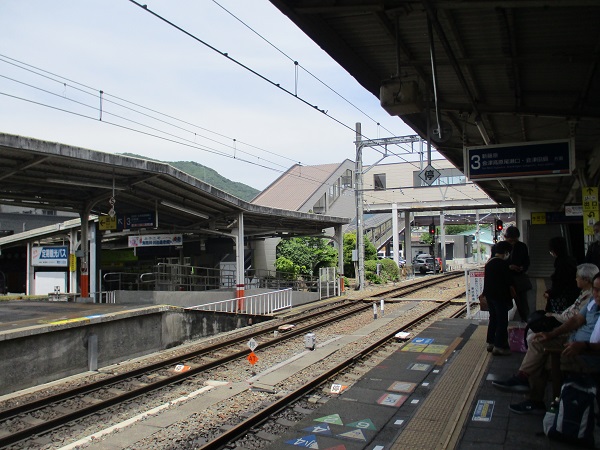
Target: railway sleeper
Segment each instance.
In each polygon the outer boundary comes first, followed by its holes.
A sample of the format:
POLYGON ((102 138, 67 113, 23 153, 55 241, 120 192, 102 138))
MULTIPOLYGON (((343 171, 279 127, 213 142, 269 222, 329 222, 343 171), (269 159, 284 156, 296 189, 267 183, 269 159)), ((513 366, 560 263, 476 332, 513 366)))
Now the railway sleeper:
POLYGON ((45 421, 41 419, 34 417, 30 415, 26 415, 19 417, 20 421, 25 423, 28 425, 32 426, 36 426, 45 423, 45 421))

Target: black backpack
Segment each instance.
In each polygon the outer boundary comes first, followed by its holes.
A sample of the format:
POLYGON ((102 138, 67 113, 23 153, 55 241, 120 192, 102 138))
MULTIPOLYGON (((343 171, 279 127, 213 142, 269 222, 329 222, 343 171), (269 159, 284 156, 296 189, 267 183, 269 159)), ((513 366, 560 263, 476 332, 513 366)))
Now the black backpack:
POLYGON ((584 447, 593 448, 595 444, 594 439, 594 435, 596 400, 596 388, 593 378, 581 376, 579 377, 570 379, 563 384, 558 405, 556 410, 554 420, 547 432, 548 438, 566 442, 573 443, 584 447))

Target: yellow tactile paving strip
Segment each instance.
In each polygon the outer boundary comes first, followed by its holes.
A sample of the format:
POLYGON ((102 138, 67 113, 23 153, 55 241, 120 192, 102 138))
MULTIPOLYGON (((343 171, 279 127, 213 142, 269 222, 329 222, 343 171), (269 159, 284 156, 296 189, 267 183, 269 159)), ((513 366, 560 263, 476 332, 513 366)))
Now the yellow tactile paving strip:
POLYGON ((391 446, 391 450, 442 449, 453 448, 463 423, 470 408, 472 400, 476 392, 489 361, 489 354, 485 348, 487 326, 479 326, 465 344, 436 385, 434 389, 426 398, 395 443, 391 446))

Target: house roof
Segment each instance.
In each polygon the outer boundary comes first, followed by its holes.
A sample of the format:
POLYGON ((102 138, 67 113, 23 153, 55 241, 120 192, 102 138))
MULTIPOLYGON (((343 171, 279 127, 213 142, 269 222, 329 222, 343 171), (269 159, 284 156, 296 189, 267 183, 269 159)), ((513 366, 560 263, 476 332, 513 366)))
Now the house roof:
POLYGON ((305 166, 297 164, 293 166, 253 199, 251 203, 257 205, 290 210, 299 211, 305 204, 336 172, 341 166, 350 164, 355 165, 350 160, 346 160, 341 163, 337 163, 309 166, 305 166))

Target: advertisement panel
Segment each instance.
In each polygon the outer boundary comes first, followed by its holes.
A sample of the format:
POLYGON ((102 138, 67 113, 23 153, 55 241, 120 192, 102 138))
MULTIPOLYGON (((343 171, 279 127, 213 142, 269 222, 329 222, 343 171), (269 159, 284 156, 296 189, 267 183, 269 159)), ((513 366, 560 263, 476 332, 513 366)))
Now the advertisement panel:
POLYGON ((69 255, 68 246, 41 246, 32 248, 32 265, 35 267, 43 266, 62 267, 69 267, 69 255))

